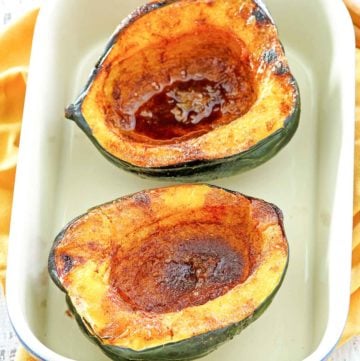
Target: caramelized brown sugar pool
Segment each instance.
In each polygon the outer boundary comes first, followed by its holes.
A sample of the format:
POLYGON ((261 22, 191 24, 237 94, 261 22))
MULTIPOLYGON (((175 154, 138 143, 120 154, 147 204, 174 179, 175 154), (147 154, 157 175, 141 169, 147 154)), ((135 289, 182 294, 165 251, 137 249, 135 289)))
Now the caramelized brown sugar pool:
POLYGON ((239 233, 234 229, 225 229, 214 224, 195 223, 189 222, 156 232, 143 242, 141 246, 125 253, 120 246, 112 262, 111 277, 113 285, 123 299, 127 301, 134 309, 158 313, 175 312, 188 307, 201 305, 224 294, 238 284, 246 280, 250 272, 249 249, 245 246, 247 235, 239 233))
POLYGON ((104 111, 108 125, 115 133, 122 133, 139 140, 144 139, 148 142, 173 142, 196 137, 240 117, 248 111, 256 99, 256 90, 248 52, 243 42, 227 31, 209 26, 199 26, 191 33, 186 33, 173 38, 164 39, 118 62, 114 61, 109 68, 103 91, 104 97, 98 99, 104 111))

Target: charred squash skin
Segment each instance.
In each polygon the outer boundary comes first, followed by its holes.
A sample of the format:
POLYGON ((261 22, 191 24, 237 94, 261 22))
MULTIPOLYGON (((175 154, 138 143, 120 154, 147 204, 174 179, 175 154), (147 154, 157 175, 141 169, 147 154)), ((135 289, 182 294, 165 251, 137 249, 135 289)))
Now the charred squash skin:
MULTIPOLYGON (((91 94, 93 85, 111 68, 111 63, 108 58, 128 29, 142 19, 152 16, 152 13, 179 3, 209 3, 209 7, 217 1, 195 0, 166 0, 149 3, 139 8, 121 23, 104 50, 104 54, 97 63, 84 89, 78 99, 66 109, 65 117, 74 120, 104 157, 117 166, 142 177, 146 177, 185 182, 190 181, 202 181, 220 178, 243 172, 259 166, 273 157, 292 139, 298 127, 300 115, 300 93, 296 80, 291 74, 280 41, 278 40, 275 26, 267 11, 259 1, 251 0, 236 0, 240 8, 244 3, 253 11, 239 15, 238 21, 248 22, 259 33, 272 32, 271 39, 271 44, 257 44, 263 48, 261 54, 252 60, 252 68, 258 68, 257 73, 254 69, 254 86, 259 89, 255 91, 260 94, 263 85, 262 72, 275 79, 273 87, 284 87, 283 94, 291 94, 292 101, 288 100, 285 104, 273 104, 268 107, 277 107, 275 118, 280 114, 278 110, 282 107, 287 113, 286 117, 282 117, 282 126, 275 126, 274 131, 260 131, 266 134, 263 138, 257 136, 253 139, 242 139, 245 145, 237 148, 236 143, 241 139, 233 140, 233 135, 226 136, 219 142, 214 141, 219 137, 215 136, 209 140, 203 140, 206 134, 194 135, 194 139, 181 138, 168 140, 164 142, 147 138, 143 136, 139 137, 136 133, 119 131, 115 137, 113 128, 107 132, 112 134, 109 139, 102 139, 90 124, 84 108, 87 97, 91 94), (209 154, 204 142, 208 145, 212 143, 213 149, 219 149, 219 155, 209 154), (221 148, 234 141, 229 151, 220 152, 221 148)), ((270 111, 264 120, 259 118, 258 122, 266 124, 271 128, 268 122, 277 122, 271 115, 270 111)), ((221 137, 229 124, 220 125, 216 130, 221 137)), ((245 113, 244 124, 236 127, 248 127, 245 113)), ((252 134, 258 130, 249 129, 248 134, 252 134)), ((256 100, 254 104, 257 108, 257 104, 265 101, 256 100)), ((215 132, 210 129, 208 133, 215 132)), ((260 104, 258 110, 262 109, 260 104)))
MULTIPOLYGON (((198 185, 185 185, 158 189, 137 193, 94 208, 87 213, 75 219, 64 228, 56 238, 50 253, 48 267, 51 278, 55 283, 66 295, 66 299, 70 309, 81 329, 90 340, 99 346, 104 353, 114 360, 150 360, 154 361, 167 360, 193 360, 208 354, 225 342, 231 339, 259 317, 271 303, 282 283, 287 269, 288 261, 288 245, 284 231, 282 213, 276 206, 254 198, 213 186, 200 184, 198 185), (254 222, 254 229, 258 229, 260 233, 270 231, 269 235, 260 236, 263 241, 257 241, 252 237, 255 248, 249 253, 254 257, 251 274, 245 282, 255 282, 251 286, 254 290, 262 287, 269 287, 269 294, 259 303, 254 293, 254 298, 250 300, 250 304, 254 304, 253 309, 241 320, 231 321, 225 326, 215 328, 203 333, 193 334, 189 330, 189 336, 174 342, 168 339, 154 347, 143 347, 136 349, 110 344, 101 332, 97 333, 84 312, 77 310, 76 304, 82 296, 75 289, 81 289, 81 285, 75 284, 70 272, 78 272, 78 267, 82 267, 80 263, 90 261, 86 242, 74 239, 76 251, 74 251, 78 260, 73 259, 71 254, 72 240, 69 244, 69 235, 73 229, 79 231, 85 219, 91 220, 92 214, 98 210, 108 218, 112 211, 124 208, 139 216, 139 210, 149 215, 156 208, 151 208, 159 195, 166 195, 163 199, 182 200, 185 194, 192 195, 199 210, 210 201, 224 199, 218 204, 209 205, 220 214, 224 214, 223 206, 228 200, 244 202, 249 205, 251 216, 249 222, 254 222), (271 281, 272 286, 265 285, 273 276, 276 281, 271 281), (266 269, 265 273, 258 273, 262 267, 266 269), (260 242, 259 246, 255 246, 256 242, 260 242), (257 252, 260 256, 254 256, 257 252), (199 196, 203 201, 199 201, 199 196), (153 210, 149 212, 149 207, 153 210), (256 277, 251 281, 251 277, 256 277)), ((195 308, 194 315, 200 315, 204 306, 206 315, 212 312, 218 312, 211 301, 195 308)), ((158 313, 150 312, 152 320, 164 317, 172 317, 173 313, 158 313)), ((232 299, 237 309, 241 309, 242 304, 236 304, 238 297, 235 292, 232 299)), ((215 214, 213 220, 206 226, 211 228, 211 224, 214 220, 219 228, 219 217, 215 214)), ((102 301, 102 296, 97 296, 96 303, 107 305, 107 301, 102 301)), ((225 297, 230 297, 232 289, 225 295, 217 297, 227 303, 225 297)), ((135 310, 128 313, 127 319, 131 319, 139 310, 135 310)), ((96 232, 95 227, 100 225, 94 222, 91 232, 96 232)), ((142 219, 134 219, 134 223, 140 224, 142 219)), ((146 320, 148 313, 140 310, 146 320)), ((196 214, 190 211, 188 218, 196 214)), ((111 223, 122 221, 120 220, 112 219, 111 223)), ((162 202, 157 209, 162 210, 162 202)), ((112 251, 110 257, 116 257, 112 251)), ((189 326, 193 322, 190 317, 189 326)), ((229 321, 234 316, 229 315, 229 321)), ((117 316, 112 314, 110 319, 117 316)), ((142 329, 146 323, 143 325, 138 326, 142 329)), ((166 221, 168 216, 164 215, 166 221)))

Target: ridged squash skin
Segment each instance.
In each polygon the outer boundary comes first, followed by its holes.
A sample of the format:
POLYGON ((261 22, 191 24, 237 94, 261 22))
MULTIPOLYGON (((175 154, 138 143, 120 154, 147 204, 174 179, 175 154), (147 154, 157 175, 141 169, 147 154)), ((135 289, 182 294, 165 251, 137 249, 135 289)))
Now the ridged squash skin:
MULTIPOLYGON (((225 177, 257 167, 274 156, 288 143, 295 133, 299 123, 301 105, 298 85, 290 70, 276 27, 263 3, 257 0, 165 0, 148 3, 136 10, 121 23, 109 41, 80 96, 66 110, 66 117, 75 121, 101 153, 116 166, 140 176, 177 181, 201 181, 225 177), (193 127, 188 124, 182 136, 157 139, 142 133, 121 118, 119 108, 136 109, 134 104, 150 97, 149 83, 165 87, 181 81, 180 68, 185 63, 188 70, 192 64, 199 64, 193 72, 217 72, 208 69, 208 64, 202 65, 205 58, 215 58, 223 53, 232 59, 229 67, 238 65, 240 70, 229 81, 235 83, 238 75, 238 85, 248 83, 240 100, 234 103, 248 102, 246 109, 240 114, 214 121, 208 128, 197 125, 193 127), (123 128, 118 125, 126 122, 123 128)), ((218 60, 220 64, 227 63, 225 55, 218 60)), ((155 133, 156 127, 153 123, 151 131, 155 133)), ((219 69, 217 77, 221 76, 219 69)))

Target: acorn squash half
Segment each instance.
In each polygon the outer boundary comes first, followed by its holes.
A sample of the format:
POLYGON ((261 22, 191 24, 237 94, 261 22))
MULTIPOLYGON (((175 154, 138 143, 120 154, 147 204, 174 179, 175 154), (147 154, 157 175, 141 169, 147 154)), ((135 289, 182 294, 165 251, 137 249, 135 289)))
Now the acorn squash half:
POLYGON ((233 337, 261 315, 271 302, 282 282, 288 264, 288 246, 284 231, 281 211, 273 205, 241 194, 212 186, 200 184, 196 185, 182 185, 145 191, 124 197, 92 209, 87 213, 74 220, 57 236, 49 257, 49 271, 53 280, 66 294, 69 305, 83 331, 113 360, 191 360, 205 355, 233 337))
POLYGON ((80 96, 66 111, 66 117, 75 120, 104 156, 117 165, 138 175, 194 181, 223 177, 255 167, 271 158, 291 139, 298 125, 300 110, 300 99, 297 84, 290 71, 274 22, 261 2, 257 0, 166 0, 152 2, 138 9, 122 22, 111 39, 80 96))

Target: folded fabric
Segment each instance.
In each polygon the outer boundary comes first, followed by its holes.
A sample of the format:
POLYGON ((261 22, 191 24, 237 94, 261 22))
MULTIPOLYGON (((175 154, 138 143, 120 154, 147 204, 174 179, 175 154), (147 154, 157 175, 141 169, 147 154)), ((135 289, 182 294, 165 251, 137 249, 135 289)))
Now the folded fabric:
MULTIPOLYGON (((26 86, 27 70, 35 21, 38 13, 36 8, 0 34, 0 168, 0 282, 4 287, 5 281, 6 259, 12 199, 22 115, 26 86)), ((360 335, 360 201, 360 51, 357 51, 357 83, 356 148, 355 177, 354 222, 352 279, 351 288, 352 292, 349 316, 340 344, 344 343, 355 335, 360 335)), ((17 355, 16 361, 29 361, 34 359, 21 348, 17 355)))
MULTIPOLYGON (((6 260, 8 242, 10 218, 18 148, 27 78, 27 70, 29 62, 34 27, 39 9, 35 9, 6 29, 0 35, 0 206, 0 283, 5 291, 5 282, 6 260)), ((17 357, 17 361, 29 361, 35 360, 22 349, 19 349, 17 357)))
POLYGON ((31 12, 0 34, 0 143, 0 251, 0 282, 3 286, 5 282, 6 258, 12 199, 18 148, 26 87, 27 69, 30 57, 32 38, 35 22, 38 11, 37 9, 31 12))
POLYGON ((360 335, 360 50, 357 50, 356 55, 356 115, 355 148, 355 161, 354 170, 355 174, 354 189, 354 201, 353 234, 353 240, 352 269, 351 294, 349 315, 346 326, 339 344, 341 346, 354 336, 360 335))

